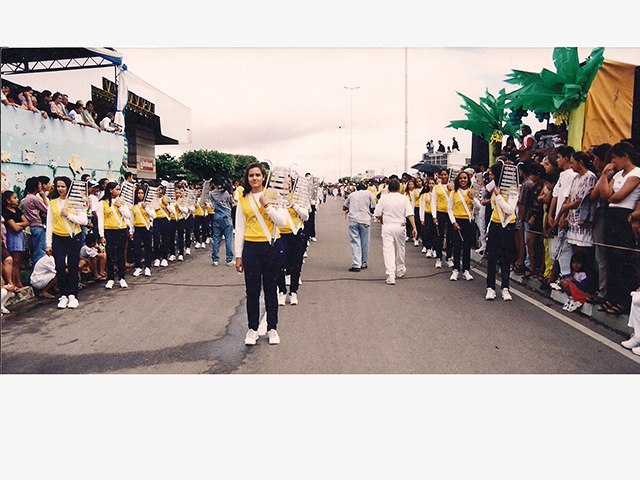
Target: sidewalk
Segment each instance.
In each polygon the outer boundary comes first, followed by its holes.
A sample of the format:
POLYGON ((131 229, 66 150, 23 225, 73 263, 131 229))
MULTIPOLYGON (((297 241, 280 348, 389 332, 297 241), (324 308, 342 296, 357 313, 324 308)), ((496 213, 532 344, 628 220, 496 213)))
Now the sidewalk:
MULTIPOLYGON (((625 335, 629 335, 633 334, 633 329, 628 326, 629 314, 619 315, 614 315, 598 311, 593 304, 586 303, 575 311, 597 322, 617 332, 625 335)), ((541 282, 533 277, 525 279, 521 276, 511 272, 510 276, 511 280, 523 287, 540 295, 551 299, 562 306, 565 303, 568 297, 564 292, 554 290, 546 291, 539 289, 541 282)), ((485 269, 486 269, 486 258, 479 255, 472 250, 471 252, 472 260, 485 269)))

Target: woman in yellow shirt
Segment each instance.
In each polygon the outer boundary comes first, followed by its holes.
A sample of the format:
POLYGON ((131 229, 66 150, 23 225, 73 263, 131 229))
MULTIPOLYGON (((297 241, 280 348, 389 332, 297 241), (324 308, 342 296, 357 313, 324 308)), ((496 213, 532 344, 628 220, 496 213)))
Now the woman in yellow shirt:
POLYGON ((471 188, 471 180, 469 174, 462 170, 456 177, 454 181, 454 188, 449 197, 448 206, 448 215, 454 231, 452 239, 453 243, 453 270, 449 280, 457 281, 461 268, 461 256, 462 258, 462 275, 465 280, 473 280, 470 270, 470 252, 476 238, 476 228, 473 219, 473 214, 475 193, 471 188))
MULTIPOLYGON (((491 200, 492 212, 489 224, 486 248, 487 260, 487 271, 486 284, 487 288, 485 300, 494 300, 496 296, 496 267, 500 265, 502 296, 503 300, 511 301, 512 297, 509 291, 511 261, 515 258, 515 238, 516 210, 518 199, 518 195, 504 196, 497 186, 492 191, 491 200)), ((497 185, 499 185, 502 174, 503 164, 499 162, 491 167, 491 171, 497 185)))
POLYGON ((435 259, 436 257, 435 268, 442 268, 442 254, 443 246, 446 236, 446 258, 448 267, 453 267, 452 253, 453 251, 453 230, 448 215, 448 203, 451 192, 449 185, 449 177, 448 170, 444 168, 439 173, 440 183, 435 185, 432 191, 431 202, 432 220, 435 226, 434 239, 435 259))
POLYGON ((431 197, 435 184, 435 180, 431 177, 427 179, 419 197, 419 211, 418 215, 422 229, 422 236, 423 248, 422 253, 425 253, 426 258, 431 258, 436 256, 435 250, 433 250, 435 228, 431 211, 431 197))
POLYGON ((81 231, 81 226, 89 224, 85 209, 77 211, 66 207, 66 200, 72 182, 70 178, 65 176, 61 176, 54 179, 54 190, 51 195, 47 214, 46 231, 46 246, 45 253, 54 257, 56 269, 57 286, 61 295, 58 304, 58 308, 77 308, 79 304, 77 299, 79 287, 79 275, 78 268, 82 244, 81 231))
POLYGON ((194 248, 196 249, 205 248, 205 233, 206 211, 200 203, 200 198, 202 192, 200 188, 197 193, 196 203, 195 201, 193 216, 194 218, 194 231, 195 243, 194 248))
POLYGON ((277 277, 282 261, 283 250, 278 227, 286 227, 286 209, 277 208, 270 204, 264 193, 264 187, 267 177, 265 168, 258 162, 247 166, 244 177, 244 188, 236 211, 235 264, 237 272, 244 273, 247 300, 248 331, 245 338, 245 345, 255 345, 259 337, 260 295, 263 289, 267 320, 267 332, 270 344, 278 344, 280 340, 277 331, 278 314, 277 277))
POLYGON ((127 220, 131 219, 131 212, 125 201, 120 196, 120 185, 114 182, 109 182, 105 188, 104 195, 98 206, 97 214, 98 218, 98 226, 101 244, 106 244, 106 258, 107 281, 105 288, 112 289, 115 282, 116 269, 121 288, 128 288, 125 278, 126 271, 125 260, 125 244, 128 233, 127 220))
POLYGON ((165 186, 159 185, 157 193, 158 197, 155 210, 156 217, 153 224, 153 228, 154 266, 166 267, 168 263, 169 248, 171 231, 170 230, 169 218, 171 211, 175 211, 168 198, 165 194, 165 186))
POLYGON ((134 196, 134 204, 132 208, 133 221, 131 223, 130 234, 133 241, 135 264, 136 268, 132 275, 136 277, 143 273, 142 254, 142 244, 144 244, 144 276, 151 276, 150 268, 152 261, 153 252, 151 227, 152 221, 155 217, 155 210, 144 202, 145 190, 143 186, 138 186, 135 191, 134 196))

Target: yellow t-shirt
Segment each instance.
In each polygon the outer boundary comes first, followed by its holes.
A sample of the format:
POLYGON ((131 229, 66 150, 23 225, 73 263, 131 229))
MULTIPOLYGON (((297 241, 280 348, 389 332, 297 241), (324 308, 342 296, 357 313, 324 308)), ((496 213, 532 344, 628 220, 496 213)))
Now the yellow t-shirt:
POLYGON ((250 242, 267 242, 269 241, 259 221, 254 212, 254 208, 257 208, 258 212, 262 217, 269 234, 272 236, 275 230, 275 239, 279 238, 280 234, 279 229, 276 228, 273 222, 262 205, 254 199, 251 193, 239 197, 239 205, 243 212, 246 220, 244 239, 250 242))
POLYGON ((119 210, 113 203, 110 206, 108 200, 102 200, 104 229, 107 230, 120 230, 126 228, 126 223, 119 210))
MULTIPOLYGON (((71 237, 69 230, 75 236, 81 232, 80 226, 63 218, 61 214, 62 207, 60 203, 65 201, 57 197, 57 199, 51 200, 49 204, 53 218, 52 230, 55 235, 63 237, 71 237), (69 225, 68 229, 66 225, 69 225)), ((69 214, 76 215, 76 210, 67 208, 69 214)))

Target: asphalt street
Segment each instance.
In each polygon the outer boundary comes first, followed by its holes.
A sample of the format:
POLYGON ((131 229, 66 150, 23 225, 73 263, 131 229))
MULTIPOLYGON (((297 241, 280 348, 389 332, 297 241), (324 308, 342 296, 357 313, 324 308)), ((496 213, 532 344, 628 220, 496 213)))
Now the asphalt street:
POLYGON ((339 199, 330 197, 317 211, 317 242, 311 243, 303 270, 298 305, 280 307, 279 320, 280 345, 269 345, 265 336, 254 347, 246 347, 243 340, 247 329, 243 278, 231 267, 212 265, 209 250, 194 249, 184 262, 175 262, 164 268, 154 268, 152 277, 128 278, 130 288, 105 290, 100 284, 81 291, 78 310, 58 310, 53 302, 2 321, 2 373, 135 374, 475 374, 608 374, 640 373, 640 359, 618 345, 625 337, 579 314, 563 312, 557 304, 534 293, 517 289, 513 302, 484 301, 485 285, 481 270, 474 271, 474 281, 449 282, 449 269, 437 270, 411 242, 407 243, 407 275, 392 286, 385 284, 379 223, 372 226, 369 269, 351 273, 346 220, 339 199))

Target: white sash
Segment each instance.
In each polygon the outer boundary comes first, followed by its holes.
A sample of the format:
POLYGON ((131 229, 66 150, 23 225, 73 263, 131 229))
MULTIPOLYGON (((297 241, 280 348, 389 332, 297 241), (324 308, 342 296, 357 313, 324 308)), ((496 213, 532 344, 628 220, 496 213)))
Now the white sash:
POLYGON ((502 226, 504 228, 510 223, 513 218, 515 218, 515 214, 512 214, 508 217, 504 218, 504 213, 499 205, 497 200, 498 196, 496 194, 495 207, 502 226))
POLYGON ((296 226, 296 224, 293 220, 293 219, 289 210, 287 208, 287 220, 288 224, 294 235, 298 235, 297 234, 300 229, 300 225, 296 226))
MULTIPOLYGON (((75 235, 73 229, 70 224, 66 217, 60 215, 64 226, 67 231, 72 239, 75 235)), ((59 207, 61 212, 62 208, 66 208, 66 197, 65 199, 65 206, 60 206, 60 202, 58 202, 59 207)))
POLYGON ((137 207, 139 211, 139 213, 144 223, 147 230, 151 229, 150 228, 150 223, 147 223, 145 216, 145 215, 147 212, 143 209, 141 208, 140 204, 136 204, 135 206, 134 204, 134 209, 137 207))
MULTIPOLYGON (((264 233, 267 238, 270 245, 274 244, 275 231, 273 236, 271 235, 264 219, 259 210, 259 208, 252 193, 249 193, 249 202, 254 214, 264 233)), ((274 229, 277 228, 274 224, 274 229)))
POLYGON ((117 219, 119 229, 121 229, 125 227, 126 227, 126 223, 123 227, 123 219, 118 207, 112 202, 111 206, 110 207, 112 210, 117 219))
POLYGON ((461 201, 464 208, 468 216, 469 220, 470 221, 471 221, 473 217, 470 211, 469 210, 463 195, 462 194, 460 190, 457 191, 458 196, 461 201))

